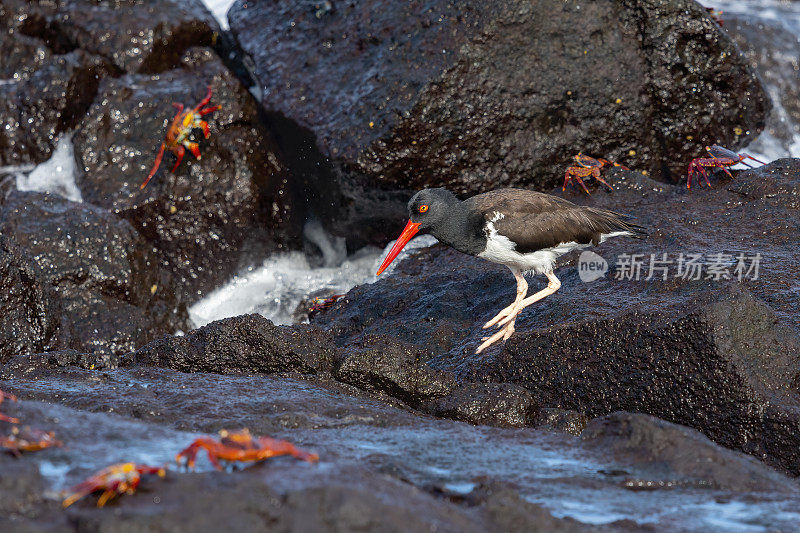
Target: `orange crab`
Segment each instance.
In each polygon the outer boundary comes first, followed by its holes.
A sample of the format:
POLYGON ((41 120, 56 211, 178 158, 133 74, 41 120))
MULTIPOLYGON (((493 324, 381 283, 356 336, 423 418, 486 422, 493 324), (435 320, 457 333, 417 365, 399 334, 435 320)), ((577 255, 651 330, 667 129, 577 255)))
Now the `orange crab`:
POLYGON ((164 467, 155 467, 128 462, 111 465, 101 470, 83 482, 71 488, 69 493, 61 503, 64 508, 68 507, 77 501, 94 492, 103 491, 97 502, 97 507, 102 507, 113 497, 124 494, 134 494, 140 483, 142 475, 149 475, 156 474, 161 478, 165 477, 166 472, 164 467))
POLYGON ((312 304, 308 311, 308 317, 312 318, 316 315, 329 309, 340 299, 346 295, 343 294, 335 294, 329 297, 317 297, 312 300, 312 304))
POLYGON ((620 164, 600 158, 594 158, 580 153, 574 156, 578 166, 572 166, 567 168, 564 182, 562 189, 563 192, 573 178, 587 194, 590 194, 582 179, 591 175, 598 181, 603 184, 611 190, 614 188, 604 180, 600 174, 600 169, 606 166, 611 165, 628 170, 628 168, 620 164))
POLYGON ((11 434, 6 436, 0 436, 0 448, 4 448, 10 453, 18 457, 21 456, 21 452, 33 452, 52 447, 59 447, 64 446, 62 442, 55 439, 54 432, 47 432, 40 430, 31 428, 26 426, 22 430, 18 427, 14 427, 11 434))
POLYGON ((201 437, 192 442, 188 447, 176 455, 176 462, 181 463, 184 458, 189 469, 194 468, 196 457, 201 448, 206 450, 209 460, 216 469, 221 470, 220 460, 231 462, 236 461, 260 461, 274 456, 287 455, 310 462, 318 462, 318 455, 298 449, 288 441, 262 437, 254 438, 247 428, 233 432, 223 430, 219 432, 220 440, 218 441, 210 437, 201 437))
MULTIPOLYGON (((2 392, 4 391, 0 390, 0 404, 6 399, 16 402, 17 398, 13 394, 2 392)), ((3 421, 15 424, 19 423, 19 420, 16 418, 7 416, 0 412, 0 421, 3 421)))
POLYGON ((691 161, 688 167, 687 188, 691 188, 692 179, 698 174, 702 175, 707 185, 711 187, 705 167, 714 168, 721 168, 729 177, 733 177, 727 167, 741 163, 751 168, 754 168, 743 160, 750 159, 762 164, 766 164, 765 163, 745 153, 739 154, 719 145, 705 146, 705 149, 710 153, 711 158, 696 158, 691 161))
POLYGON ((208 123, 202 117, 220 109, 220 105, 205 107, 210 103, 212 92, 211 87, 208 87, 207 95, 199 104, 189 111, 184 111, 184 105, 179 103, 172 104, 178 111, 168 129, 165 140, 161 145, 153 167, 140 189, 144 188, 157 171, 166 149, 170 150, 178 159, 172 170, 173 174, 181 163, 187 148, 197 160, 202 159, 198 143, 190 140, 193 129, 198 128, 202 130, 206 139, 211 135, 208 123))

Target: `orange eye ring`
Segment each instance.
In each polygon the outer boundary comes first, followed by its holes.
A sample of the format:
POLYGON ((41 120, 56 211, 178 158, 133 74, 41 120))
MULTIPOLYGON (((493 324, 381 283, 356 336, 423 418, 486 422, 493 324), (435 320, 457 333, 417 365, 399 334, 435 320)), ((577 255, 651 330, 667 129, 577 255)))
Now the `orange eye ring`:
POLYGON ((429 206, 427 205, 421 205, 419 208, 419 212, 421 213, 425 213, 428 210, 429 206))

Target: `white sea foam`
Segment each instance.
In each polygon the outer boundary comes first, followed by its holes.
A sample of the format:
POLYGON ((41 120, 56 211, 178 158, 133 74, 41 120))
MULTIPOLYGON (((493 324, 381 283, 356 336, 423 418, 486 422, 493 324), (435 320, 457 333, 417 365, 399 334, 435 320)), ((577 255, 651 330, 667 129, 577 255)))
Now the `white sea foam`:
POLYGON ((235 1, 236 0, 201 0, 211 12, 217 20, 223 30, 228 30, 229 28, 227 16, 228 11, 235 1))
MULTIPOLYGON (((289 324, 293 322, 292 316, 297 306, 311 294, 320 290, 328 290, 338 293, 344 293, 357 285, 377 281, 375 273, 393 243, 389 243, 383 251, 374 247, 363 248, 349 257, 346 253, 344 239, 330 237, 317 222, 307 224, 304 232, 307 239, 319 248, 323 256, 321 265, 315 265, 313 260, 301 252, 280 253, 269 258, 260 266, 238 274, 226 284, 190 307, 189 314, 195 326, 199 327, 215 320, 248 313, 258 313, 278 324, 289 324)), ((435 244, 436 240, 430 236, 421 236, 412 240, 387 271, 391 271, 410 251, 435 244)))
POLYGON ((38 165, 26 174, 22 166, 16 173, 16 188, 22 191, 30 191, 45 192, 57 195, 76 202, 82 202, 82 196, 75 182, 76 170, 72 141, 72 134, 63 134, 58 141, 50 159, 38 165))

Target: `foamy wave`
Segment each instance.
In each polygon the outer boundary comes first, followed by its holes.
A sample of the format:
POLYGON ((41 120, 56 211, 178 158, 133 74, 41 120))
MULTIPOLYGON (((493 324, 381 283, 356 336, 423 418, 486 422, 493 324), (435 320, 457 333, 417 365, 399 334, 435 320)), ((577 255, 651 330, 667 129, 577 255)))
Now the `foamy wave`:
POLYGON ((65 134, 59 139, 50 159, 36 166, 27 174, 22 171, 16 173, 16 188, 22 191, 30 191, 45 192, 57 195, 76 202, 82 202, 82 196, 75 182, 76 168, 72 142, 72 134, 65 134))

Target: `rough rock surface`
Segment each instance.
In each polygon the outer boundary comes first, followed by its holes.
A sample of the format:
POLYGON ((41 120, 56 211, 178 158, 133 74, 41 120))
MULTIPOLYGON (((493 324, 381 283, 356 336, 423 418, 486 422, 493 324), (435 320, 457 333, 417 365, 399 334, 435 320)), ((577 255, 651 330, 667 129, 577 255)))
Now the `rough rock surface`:
POLYGON ((455 380, 450 373, 433 370, 423 362, 433 355, 417 346, 397 342, 389 336, 376 336, 368 337, 347 347, 346 354, 334 369, 334 376, 339 380, 356 386, 364 390, 382 391, 411 405, 444 396, 451 392, 455 385, 455 380))
POLYGON ((0 160, 0 165, 16 165, 41 162, 49 158, 58 136, 74 127, 93 100, 101 77, 109 71, 108 64, 101 57, 89 55, 79 50, 67 54, 49 57, 46 53, 39 54, 38 45, 12 34, 10 53, 33 53, 35 57, 46 57, 40 62, 29 63, 21 68, 12 68, 9 61, 1 69, 12 75, 8 83, 0 83, 0 160), (14 44, 14 39, 24 41, 14 44))
MULTIPOLYGON (((582 439, 530 428, 512 429, 476 427, 457 422, 434 420, 370 399, 353 397, 310 380, 265 376, 189 374, 149 367, 95 371, 60 366, 73 356, 40 359, 24 370, 15 360, 0 368, 0 388, 20 395, 21 402, 3 405, 4 411, 33 426, 54 431, 68 446, 14 458, 0 454, 0 528, 71 528, 84 531, 127 526, 182 531, 217 522, 258 529, 265 519, 289 529, 334 527, 391 530, 401 524, 435 524, 439 530, 522 529, 536 531, 589 531, 595 528, 568 518, 556 518, 546 509, 561 500, 577 506, 629 500, 632 517, 640 506, 651 510, 653 490, 676 501, 703 505, 746 494, 740 513, 765 506, 753 524, 784 527, 786 522, 769 522, 782 512, 791 512, 798 502, 796 482, 743 454, 722 449, 694 431, 638 414, 622 413, 591 422, 582 439), (318 466, 280 457, 244 470, 212 472, 202 456, 195 474, 169 470, 166 479, 146 478, 135 495, 124 496, 104 510, 95 509, 92 496, 63 512, 49 490, 70 486, 99 468, 135 452, 137 459, 154 465, 166 462, 200 432, 247 426, 255 433, 285 438, 320 455, 318 466), (39 463, 66 468, 64 479, 58 482, 39 473, 39 463), (633 481, 647 485, 648 492, 631 491, 633 481), (554 449, 567 460, 552 460, 554 449), (213 498, 215 514, 205 513, 213 498), (688 468, 696 461, 705 461, 697 469, 688 468)), ((657 524, 694 528, 699 518, 665 508, 659 500, 657 524)), ((604 522, 602 531, 641 531, 653 527, 630 519, 604 522)))
POLYGON ((210 372, 224 374, 231 372, 251 372, 270 373, 296 371, 303 373, 315 373, 319 371, 330 370, 333 358, 332 343, 324 332, 316 328, 305 326, 287 327, 274 325, 267 318, 253 314, 213 322, 184 336, 165 337, 138 350, 126 364, 151 365, 187 372, 210 372))
POLYGON ((765 129, 769 136, 764 142, 760 140, 756 142, 754 148, 758 150, 775 148, 769 146, 770 140, 777 140, 781 147, 792 153, 792 145, 797 142, 797 137, 800 132, 800 78, 797 74, 800 69, 800 58, 796 35, 796 29, 800 23, 796 13, 797 8, 791 5, 778 7, 778 12, 771 16, 767 13, 756 19, 726 12, 723 29, 737 44, 748 63, 757 71, 763 80, 773 104, 765 129))
POLYGON ((669 181, 683 174, 682 161, 695 154, 698 146, 715 142, 736 147, 762 128, 768 102, 757 79, 732 43, 699 5, 687 0, 660 2, 647 0, 605 1, 588 4, 496 2, 367 2, 335 5, 329 10, 288 2, 247 1, 238 1, 230 13, 231 28, 255 63, 266 110, 275 110, 315 133, 322 155, 377 184, 408 189, 431 185, 446 186, 460 193, 472 193, 502 186, 527 185, 546 190, 555 185, 568 159, 579 151, 614 159, 669 181))
POLYGON ((640 411, 694 427, 717 442, 750 453, 792 473, 800 473, 800 455, 795 453, 800 401, 797 390, 800 343, 798 335, 797 295, 785 276, 800 266, 790 250, 800 238, 796 194, 800 181, 800 160, 784 160, 737 175, 733 181, 704 190, 675 189, 621 170, 611 174, 616 192, 572 197, 575 201, 631 213, 651 232, 647 240, 612 239, 593 251, 609 261, 608 275, 587 285, 573 267, 561 266, 556 272, 563 284, 559 292, 522 313, 517 323, 517 333, 507 342, 479 357, 473 355, 485 321, 514 299, 514 279, 506 269, 437 245, 401 263, 390 278, 356 288, 312 323, 330 330, 339 345, 390 330, 401 341, 426 346, 438 354, 429 362, 433 368, 454 371, 460 380, 514 383, 527 388, 542 408, 573 409, 584 415, 597 416, 619 410, 640 411), (678 275, 679 254, 705 253, 701 275, 678 275), (625 254, 641 254, 640 277, 622 275, 625 254), (650 270, 650 256, 660 260, 666 252, 668 271, 650 270), (756 252, 760 255, 758 277, 751 269, 756 252), (737 274, 740 253, 744 269, 737 274))
POLYGON ((636 413, 616 412, 606 416, 593 420, 581 434, 581 438, 586 445, 610 454, 616 460, 625 465, 634 465, 645 475, 647 479, 627 479, 621 482, 633 489, 647 489, 655 485, 666 486, 681 484, 711 485, 724 490, 748 492, 797 492, 800 488, 794 481, 765 466, 754 458, 747 457, 714 444, 699 432, 646 415, 636 413))
POLYGON ((301 220, 290 230, 286 221, 292 215, 287 211, 286 172, 281 156, 259 117, 255 100, 209 49, 192 49, 183 56, 181 67, 156 76, 130 75, 102 81, 97 98, 74 136, 76 157, 82 170, 78 183, 85 200, 109 209, 127 219, 151 242, 161 259, 174 274, 187 300, 195 300, 203 292, 227 279, 241 264, 260 260, 274 245, 287 242, 301 231, 301 220), (153 165, 157 152, 175 112, 171 102, 181 102, 192 108, 205 96, 208 85, 213 90, 212 103, 222 105, 222 109, 206 116, 211 129, 210 139, 200 141, 201 160, 196 161, 189 152, 174 174, 170 172, 175 163, 174 155, 166 153, 157 174, 143 191, 138 189, 153 165))
POLYGON ((76 203, 46 194, 14 191, 4 199, 0 209, 0 233, 9 237, 31 262, 17 275, 3 280, 7 283, 18 280, 6 295, 8 306, 3 309, 12 316, 21 311, 12 297, 23 290, 30 301, 25 305, 29 330, 18 330, 20 336, 3 345, 0 358, 24 352, 40 343, 53 347, 57 329, 58 347, 113 353, 126 353, 160 335, 187 327, 186 309, 171 291, 172 281, 168 273, 161 269, 156 256, 149 252, 144 240, 129 224, 100 208, 85 204, 76 203), (33 273, 33 280, 23 272, 33 273))
POLYGON ((4 0, 0 19, 11 32, 38 38, 56 54, 78 49, 106 58, 122 72, 158 73, 175 67, 186 50, 194 46, 211 46, 220 30, 219 25, 200 0, 67 0, 55 2, 28 2, 24 0, 4 0))
POLYGON ((57 346, 57 333, 61 316, 59 301, 50 285, 38 273, 32 265, 32 259, 10 239, 3 234, 0 238, 0 308, 3 318, 0 328, 0 362, 15 354, 47 351, 57 346))
POLYGON ((532 394, 522 387, 504 383, 466 383, 458 386, 446 396, 430 401, 422 405, 420 409, 435 416, 456 420, 460 420, 473 424, 507 427, 524 427, 532 425, 536 420, 538 413, 538 406, 532 394))

